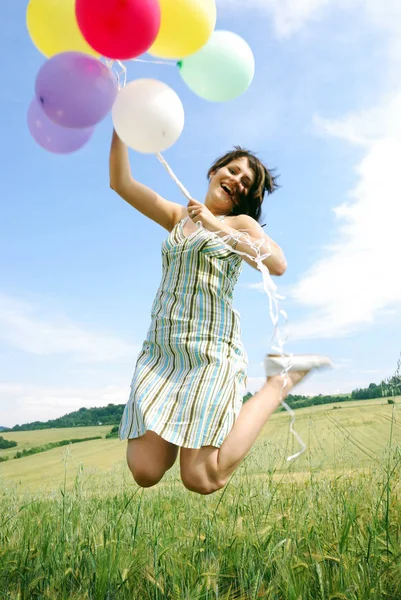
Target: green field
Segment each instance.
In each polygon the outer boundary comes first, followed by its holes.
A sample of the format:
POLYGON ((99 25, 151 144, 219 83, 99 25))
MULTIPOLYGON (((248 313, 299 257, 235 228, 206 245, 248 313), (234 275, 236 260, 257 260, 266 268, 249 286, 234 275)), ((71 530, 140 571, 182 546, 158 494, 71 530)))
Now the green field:
MULTIPOLYGON (((289 415, 285 412, 275 414, 260 435, 258 442, 245 461, 249 473, 284 472, 320 472, 328 469, 353 470, 380 464, 390 437, 393 407, 382 399, 340 403, 296 410, 296 430, 307 445, 307 451, 293 463, 286 463, 286 457, 295 453, 299 448, 297 441, 289 432, 289 415)), ((4 486, 16 485, 22 490, 27 489, 49 491, 59 488, 67 475, 67 484, 71 486, 78 472, 84 477, 88 477, 102 485, 101 481, 105 474, 128 471, 125 465, 125 444, 117 439, 102 439, 59 448, 35 455, 0 463, 0 480, 4 486)), ((110 430, 110 426, 91 427, 4 433, 3 438, 18 442, 17 448, 0 451, 0 455, 12 456, 19 450, 65 439, 106 435, 110 430)), ((394 444, 401 444, 401 423, 396 421, 392 425, 394 444)), ((178 462, 165 476, 165 480, 179 480, 178 462)))
POLYGON ((32 447, 39 446, 52 442, 57 442, 66 439, 78 439, 97 436, 99 435, 104 436, 111 430, 111 425, 107 426, 87 427, 81 427, 58 429, 47 429, 30 431, 8 432, 1 432, 0 436, 7 440, 12 440, 18 443, 17 447, 4 450, 0 450, 0 456, 4 456, 13 457, 18 450, 28 449, 32 447))
MULTIPOLYGON (((261 434, 254 448, 232 477, 225 489, 206 497, 189 492, 180 483, 178 461, 157 486, 143 491, 132 479, 125 463, 125 443, 115 439, 86 442, 0 463, 0 598, 70 600, 163 600, 262 599, 275 600, 401 600, 401 440, 400 405, 389 405, 381 399, 297 409, 295 427, 307 445, 307 452, 290 464, 285 458, 299 449, 289 432, 289 414, 276 413, 261 434)), ((64 439, 105 435, 111 427, 82 428, 9 433, 3 435, 18 442, 16 450, 64 439)))

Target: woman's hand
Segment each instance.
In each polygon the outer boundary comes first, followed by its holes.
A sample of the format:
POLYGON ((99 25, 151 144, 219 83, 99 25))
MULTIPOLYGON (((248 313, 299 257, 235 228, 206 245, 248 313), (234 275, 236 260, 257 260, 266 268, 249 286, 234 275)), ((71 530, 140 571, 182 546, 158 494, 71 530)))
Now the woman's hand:
POLYGON ((210 231, 215 232, 221 230, 222 224, 211 212, 205 205, 193 199, 188 202, 187 208, 189 216, 194 223, 201 222, 204 227, 210 231))

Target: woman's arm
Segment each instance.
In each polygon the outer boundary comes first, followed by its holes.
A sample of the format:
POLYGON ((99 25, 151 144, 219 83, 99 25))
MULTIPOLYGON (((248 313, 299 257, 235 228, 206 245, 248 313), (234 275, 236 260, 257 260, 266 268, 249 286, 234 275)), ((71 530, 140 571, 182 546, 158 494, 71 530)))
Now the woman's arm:
POLYGON ((133 179, 130 166, 127 147, 120 139, 114 130, 111 145, 109 163, 110 187, 128 203, 140 212, 169 231, 173 229, 177 222, 181 220, 186 214, 186 208, 178 204, 168 201, 160 196, 155 191, 133 179))
POLYGON ((215 233, 222 238, 237 251, 243 253, 241 256, 249 265, 257 269, 257 263, 251 258, 266 255, 268 256, 261 262, 268 268, 270 274, 279 276, 283 275, 287 267, 287 263, 283 252, 279 246, 270 238, 264 233, 262 227, 251 217, 247 215, 240 215, 233 217, 228 217, 230 220, 230 225, 223 223, 215 217, 205 205, 192 198, 189 202, 187 207, 189 216, 195 224, 200 221, 205 228, 215 233))
MULTIPOLYGON (((237 233, 243 233, 234 249, 245 253, 253 257, 260 255, 269 254, 262 262, 269 270, 270 274, 280 276, 285 273, 287 266, 287 262, 281 248, 267 235, 256 221, 247 215, 241 215, 232 218, 233 226, 237 233), (257 244, 258 252, 248 244, 253 243, 257 244)), ((257 268, 256 262, 247 256, 241 256, 252 267, 257 268)), ((224 229, 226 235, 231 232, 229 227, 223 225, 222 229, 224 229)), ((235 239, 231 238, 227 243, 232 246, 235 245, 235 239)), ((222 232, 219 236, 225 236, 222 232)))

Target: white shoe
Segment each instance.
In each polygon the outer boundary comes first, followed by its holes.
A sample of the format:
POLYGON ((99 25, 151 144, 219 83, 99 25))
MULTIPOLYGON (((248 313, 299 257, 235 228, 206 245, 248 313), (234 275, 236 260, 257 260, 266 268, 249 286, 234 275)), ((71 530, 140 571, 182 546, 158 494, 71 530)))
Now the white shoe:
POLYGON ((327 357, 316 355, 296 355, 292 356, 266 355, 264 360, 265 374, 267 378, 276 375, 280 375, 286 368, 290 371, 309 371, 314 369, 331 368, 334 366, 333 362, 327 357), (291 365, 289 369, 287 368, 291 365))

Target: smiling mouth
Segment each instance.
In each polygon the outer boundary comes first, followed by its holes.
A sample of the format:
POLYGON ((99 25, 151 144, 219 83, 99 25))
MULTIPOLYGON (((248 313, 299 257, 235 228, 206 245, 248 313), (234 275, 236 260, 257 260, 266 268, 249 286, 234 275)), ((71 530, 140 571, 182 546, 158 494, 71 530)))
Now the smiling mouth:
POLYGON ((220 186, 227 195, 231 198, 233 197, 233 191, 225 184, 221 184, 221 186, 220 186))

